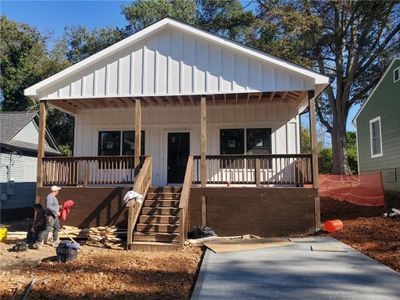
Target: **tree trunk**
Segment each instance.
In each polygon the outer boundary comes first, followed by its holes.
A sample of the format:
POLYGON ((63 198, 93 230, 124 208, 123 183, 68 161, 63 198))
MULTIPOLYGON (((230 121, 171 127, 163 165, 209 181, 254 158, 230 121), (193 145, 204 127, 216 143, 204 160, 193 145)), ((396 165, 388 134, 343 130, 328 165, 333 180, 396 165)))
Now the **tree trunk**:
POLYGON ((339 113, 334 117, 331 138, 332 136, 332 158, 333 162, 332 167, 332 174, 352 174, 349 166, 348 159, 346 152, 346 142, 347 144, 346 135, 346 127, 344 119, 344 115, 339 113))

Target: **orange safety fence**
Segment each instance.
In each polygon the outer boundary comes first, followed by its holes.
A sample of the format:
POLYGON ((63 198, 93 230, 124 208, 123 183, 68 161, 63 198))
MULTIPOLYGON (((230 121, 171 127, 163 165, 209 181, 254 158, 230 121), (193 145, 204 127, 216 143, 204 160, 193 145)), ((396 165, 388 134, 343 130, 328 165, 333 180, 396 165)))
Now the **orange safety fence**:
POLYGON ((322 197, 328 197, 343 201, 347 201, 353 204, 363 206, 384 206, 384 191, 382 182, 381 173, 368 173, 370 174, 354 175, 329 175, 321 174, 319 177, 319 195, 322 197))

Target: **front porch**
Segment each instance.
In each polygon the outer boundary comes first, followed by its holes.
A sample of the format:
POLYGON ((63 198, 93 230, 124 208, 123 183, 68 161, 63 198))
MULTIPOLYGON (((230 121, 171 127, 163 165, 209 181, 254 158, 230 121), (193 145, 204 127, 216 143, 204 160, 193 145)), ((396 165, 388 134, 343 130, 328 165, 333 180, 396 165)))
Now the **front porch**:
MULTIPOLYGON (((299 112, 309 106, 312 137, 312 149, 315 150, 315 115, 312 108, 315 100, 314 92, 297 92, 297 97, 287 97, 288 93, 277 93, 279 100, 272 93, 265 99, 264 93, 259 94, 260 103, 250 95, 235 95, 236 102, 224 101, 218 104, 218 100, 231 97, 202 96, 189 98, 192 102, 183 102, 171 97, 157 97, 159 101, 151 105, 144 99, 129 100, 134 104, 125 107, 127 101, 112 99, 115 107, 95 107, 92 100, 84 107, 80 104, 82 100, 75 99, 40 102, 42 116, 47 114, 47 105, 64 109, 76 103, 75 153, 90 156, 58 157, 39 157, 38 176, 38 201, 43 201, 50 185, 63 186, 60 197, 75 200, 76 206, 67 223, 81 227, 111 225, 128 228, 128 247, 135 248, 154 246, 183 246, 188 231, 195 225, 212 226, 220 235, 250 233, 266 236, 271 236, 310 232, 319 227, 319 207, 316 154, 299 154, 299 112), (143 204, 129 204, 126 210, 122 200, 126 192, 132 188, 146 197, 143 204), (234 116, 243 113, 238 122, 226 122, 226 112, 229 108, 234 116), (165 114, 184 119, 175 124, 169 124, 161 117, 165 114), (252 111, 268 118, 246 122, 246 118, 252 118, 252 111), (124 149, 135 155, 120 155, 124 149), (106 139, 102 136, 105 132, 110 136, 106 139), (284 216, 282 211, 292 211, 284 216), (114 123, 106 123, 109 118, 114 123)), ((109 99, 98 103, 108 103, 109 99)))

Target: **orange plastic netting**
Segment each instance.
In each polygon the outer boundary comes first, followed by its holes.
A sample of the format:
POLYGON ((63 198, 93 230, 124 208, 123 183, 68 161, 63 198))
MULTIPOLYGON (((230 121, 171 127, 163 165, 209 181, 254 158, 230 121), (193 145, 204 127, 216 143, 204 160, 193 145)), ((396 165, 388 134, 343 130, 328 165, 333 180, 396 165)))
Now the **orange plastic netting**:
POLYGON ((367 206, 384 206, 384 191, 382 183, 381 174, 379 173, 368 173, 370 174, 354 175, 320 175, 319 178, 320 182, 319 193, 320 197, 329 197, 334 199, 347 201, 356 205, 367 206))

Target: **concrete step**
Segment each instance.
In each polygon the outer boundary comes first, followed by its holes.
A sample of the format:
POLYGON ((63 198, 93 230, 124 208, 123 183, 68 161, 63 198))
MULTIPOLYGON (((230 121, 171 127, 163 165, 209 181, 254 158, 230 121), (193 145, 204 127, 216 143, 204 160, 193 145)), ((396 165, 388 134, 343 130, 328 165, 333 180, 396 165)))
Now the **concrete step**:
POLYGON ((180 247, 179 243, 159 242, 150 242, 134 241, 129 245, 129 249, 131 250, 142 251, 175 251, 179 249, 180 249, 180 247))
POLYGON ((158 223, 150 224, 142 223, 138 223, 136 226, 136 231, 144 233, 147 232, 167 233, 179 233, 179 224, 164 224, 158 223))
POLYGON ((182 189, 182 187, 166 186, 162 187, 151 187, 148 192, 155 193, 165 193, 163 192, 172 193, 181 193, 182 189))
POLYGON ((144 203, 144 207, 178 207, 180 202, 181 201, 176 200, 164 199, 159 199, 157 200, 145 200, 144 203))
POLYGON ((170 192, 162 193, 155 193, 149 192, 151 193, 147 193, 145 201, 146 200, 156 200, 160 199, 171 200, 179 200, 181 195, 180 193, 168 193, 170 192))
POLYGON ((140 223, 151 224, 173 224, 178 223, 180 218, 178 216, 170 215, 140 215, 139 220, 140 223))
POLYGON ((143 233, 135 231, 133 235, 133 237, 134 241, 161 242, 179 242, 179 234, 173 233, 143 233))
POLYGON ((171 207, 143 207, 141 213, 143 215, 170 215, 174 216, 178 215, 179 211, 179 208, 171 207))

